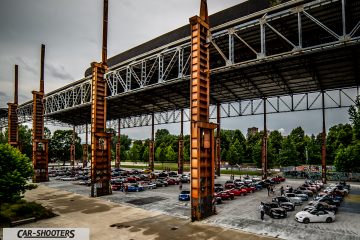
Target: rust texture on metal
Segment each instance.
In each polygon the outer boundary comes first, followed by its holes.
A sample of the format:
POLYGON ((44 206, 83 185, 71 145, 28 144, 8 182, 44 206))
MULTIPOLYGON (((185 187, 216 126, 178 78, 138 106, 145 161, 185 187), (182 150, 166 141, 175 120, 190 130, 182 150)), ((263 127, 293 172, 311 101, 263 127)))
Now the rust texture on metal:
POLYGON ((266 105, 266 101, 267 101, 264 97, 263 101, 264 113, 263 112, 264 124, 264 128, 262 140, 262 149, 261 153, 262 161, 262 179, 267 179, 267 173, 268 169, 267 164, 268 166, 267 157, 267 143, 268 139, 267 132, 267 122, 266 105))
POLYGON ((107 70, 107 66, 101 63, 97 63, 93 62, 92 67, 93 72, 92 79, 92 88, 91 121, 91 193, 92 197, 107 195, 112 194, 110 185, 111 175, 111 134, 106 133, 106 115, 107 109, 106 104, 107 88, 104 76, 107 70))
POLYGON ((12 103, 8 103, 8 143, 12 146, 16 148, 19 148, 18 132, 18 118, 17 114, 18 100, 18 65, 15 65, 15 74, 14 95, 14 102, 12 103))
POLYGON ((103 31, 102 48, 102 63, 106 65, 107 65, 107 41, 108 23, 108 0, 104 0, 103 9, 103 31))
POLYGON ((155 121, 154 116, 154 112, 152 115, 152 121, 151 136, 151 140, 149 142, 149 168, 153 173, 154 169, 154 153, 155 155, 154 148, 154 119, 155 121))
POLYGON ((218 123, 216 138, 216 147, 215 145, 216 153, 216 165, 215 163, 216 175, 219 176, 220 176, 221 160, 221 123, 221 106, 219 102, 217 105, 217 125, 218 123))
POLYGON ((45 51, 45 45, 42 44, 41 49, 41 61, 40 84, 40 92, 32 91, 33 97, 33 117, 32 115, 33 127, 32 136, 33 154, 32 159, 35 173, 33 177, 33 182, 43 182, 49 180, 48 175, 48 140, 44 138, 44 73, 45 51))
POLYGON ((322 95, 322 146, 321 150, 322 166, 322 182, 325 183, 327 182, 326 175, 326 127, 325 108, 325 94, 323 90, 322 95))
POLYGON ((88 159, 88 124, 86 124, 85 135, 85 144, 81 145, 83 146, 83 168, 87 167, 88 159))
POLYGON ((184 146, 183 129, 183 109, 181 109, 180 116, 181 120, 180 121, 180 134, 178 142, 178 174, 183 174, 184 164, 184 146))
POLYGON ((214 160, 215 156, 214 145, 214 130, 218 125, 209 122, 209 109, 210 87, 209 62, 209 49, 206 40, 209 33, 209 28, 207 12, 207 6, 206 1, 202 0, 201 3, 200 17, 197 16, 190 18, 191 32, 191 64, 190 97, 191 129, 191 215, 192 221, 203 219, 214 214, 215 210, 213 202, 214 188, 214 160))
POLYGON ((117 138, 116 151, 116 155, 115 168, 119 169, 120 168, 121 158, 121 141, 120 143, 121 135, 121 131, 120 133, 121 129, 120 127, 121 125, 121 121, 122 120, 118 119, 118 125, 117 138))

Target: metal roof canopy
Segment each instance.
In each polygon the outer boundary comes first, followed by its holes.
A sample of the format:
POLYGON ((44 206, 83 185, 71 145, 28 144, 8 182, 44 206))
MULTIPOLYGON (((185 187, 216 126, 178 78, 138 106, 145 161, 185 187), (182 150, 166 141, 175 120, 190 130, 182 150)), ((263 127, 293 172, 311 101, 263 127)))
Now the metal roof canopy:
MULTIPOLYGON (((351 87, 359 85, 360 39, 360 34, 357 28, 360 22, 360 1, 346 1, 346 34, 351 36, 351 41, 342 38, 343 33, 342 8, 341 1, 333 0, 313 1, 303 7, 297 5, 310 1, 292 1, 277 8, 264 10, 266 1, 258 0, 250 3, 261 3, 263 7, 253 8, 257 13, 249 11, 250 17, 245 16, 243 11, 238 13, 233 9, 239 9, 243 4, 225 10, 216 15, 224 17, 225 22, 219 21, 212 37, 209 41, 211 45, 211 104, 253 99, 351 87), (261 23, 265 26, 264 30, 266 38, 261 36, 261 23), (299 27, 298 12, 301 16, 301 24, 299 27), (266 12, 267 14, 262 23, 261 18, 266 12), (301 29, 301 41, 299 35, 299 29, 301 29), (230 37, 234 46, 231 47, 230 37)), ((174 78, 158 83, 151 78, 151 84, 128 91, 121 90, 113 96, 108 96, 108 120, 117 119, 190 107, 188 68, 181 78, 174 77, 177 73, 175 69, 168 72, 174 78)), ((166 41, 180 39, 185 30, 185 26, 108 60, 113 71, 117 68, 126 67, 127 60, 133 62, 137 60, 134 56, 139 55, 149 56, 158 54, 165 49, 155 50, 149 53, 143 53, 144 50, 151 51, 146 47, 156 47, 166 43, 166 41)), ((90 122, 90 103, 85 103, 77 106, 47 114, 48 118, 72 125, 82 125, 90 122)), ((186 44, 188 40, 184 39, 178 44, 186 44)), ((169 63, 171 57, 165 57, 165 62, 169 63)), ((134 72, 139 73, 139 68, 134 67, 134 72)), ((136 81, 132 79, 131 86, 136 85, 136 81)), ((87 81, 85 79, 76 83, 87 81)), ((185 48, 184 52, 190 52, 185 48)))

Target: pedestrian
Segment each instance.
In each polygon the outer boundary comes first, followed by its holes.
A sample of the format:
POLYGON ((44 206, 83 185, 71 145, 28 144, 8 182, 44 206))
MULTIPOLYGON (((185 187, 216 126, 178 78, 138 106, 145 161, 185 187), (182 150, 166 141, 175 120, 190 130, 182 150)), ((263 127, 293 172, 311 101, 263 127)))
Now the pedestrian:
POLYGON ((274 186, 271 186, 270 191, 273 196, 274 194, 274 186))
POLYGON ((290 193, 294 192, 293 191, 292 185, 291 187, 290 185, 289 192, 290 193))
POLYGON ((181 192, 182 188, 182 182, 180 182, 179 185, 179 189, 181 192))
POLYGON ((270 185, 267 185, 268 196, 270 196, 270 185))
POLYGON ((262 222, 264 219, 264 213, 265 215, 264 208, 264 204, 262 201, 259 207, 261 218, 262 222))
POLYGON ((285 195, 284 194, 284 187, 282 185, 280 189, 281 196, 285 195))
POLYGON ((124 191, 125 189, 125 194, 127 194, 128 190, 128 185, 125 185, 124 191))

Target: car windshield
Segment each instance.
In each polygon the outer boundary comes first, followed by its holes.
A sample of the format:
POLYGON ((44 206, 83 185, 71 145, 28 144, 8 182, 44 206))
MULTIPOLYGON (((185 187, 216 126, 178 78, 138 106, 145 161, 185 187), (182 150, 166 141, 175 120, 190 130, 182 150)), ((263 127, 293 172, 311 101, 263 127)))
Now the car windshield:
POLYGON ((190 194, 190 191, 181 191, 180 195, 181 194, 190 194))

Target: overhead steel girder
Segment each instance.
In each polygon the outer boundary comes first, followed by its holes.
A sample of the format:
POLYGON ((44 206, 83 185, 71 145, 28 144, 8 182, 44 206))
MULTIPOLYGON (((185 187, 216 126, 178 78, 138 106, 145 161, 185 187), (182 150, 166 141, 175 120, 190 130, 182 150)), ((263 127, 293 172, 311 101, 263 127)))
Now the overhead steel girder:
MULTIPOLYGON (((321 92, 312 92, 308 93, 297 94, 278 96, 267 98, 267 114, 294 112, 320 110, 322 109, 321 102, 321 92)), ((242 100, 233 102, 223 103, 220 104, 221 112, 221 118, 231 118, 235 117, 260 115, 264 114, 262 110, 263 103, 263 99, 254 99, 250 100, 242 100)), ((356 87, 336 90, 324 91, 325 95, 325 109, 331 109, 346 108, 355 104, 357 93, 356 87)), ((181 112, 180 108, 170 111, 154 113, 155 125, 160 125, 176 123, 182 122, 180 118, 181 112)), ((151 115, 145 114, 143 115, 125 118, 121 119, 121 129, 140 127, 151 126, 151 115)), ((210 119, 216 119, 216 105, 210 105, 210 119)), ((111 120, 107 122, 107 127, 116 129, 117 124, 117 120, 111 120)), ((189 109, 184 109, 184 122, 189 122, 189 109)), ((80 125, 76 127, 78 132, 84 133, 85 129, 85 125, 80 125)))
MULTIPOLYGON (((212 35, 209 39, 217 44, 217 48, 211 47, 211 76, 215 74, 225 74, 232 71, 270 62, 285 60, 295 56, 304 56, 311 53, 334 49, 345 46, 357 46, 360 42, 360 19, 356 16, 348 16, 352 1, 336 0, 320 0, 311 2, 298 6, 288 3, 276 7, 271 10, 266 10, 223 24, 211 29, 212 35), (281 22, 287 22, 288 30, 281 28, 281 22), (313 37, 315 31, 322 34, 323 38, 313 37), (216 61, 222 59, 220 51, 229 61, 216 61), (244 50, 250 51, 248 55, 244 57, 244 50)), ((151 88, 160 88, 175 81, 189 81, 190 38, 188 37, 142 54, 112 66, 105 78, 109 87, 109 98, 120 98, 127 94, 135 94, 139 91, 151 88)), ((60 117, 56 120, 61 120, 61 113, 65 111, 75 111, 76 108, 89 106, 90 98, 88 89, 91 83, 89 78, 85 78, 70 85, 45 95, 45 116, 55 118, 58 113, 60 117)), ((18 109, 19 117, 19 122, 30 121, 30 112, 26 109, 31 102, 20 105, 18 109)), ((290 89, 295 93, 299 92, 291 84, 283 90, 286 95, 290 89)), ((281 72, 275 76, 281 80, 281 72)))

